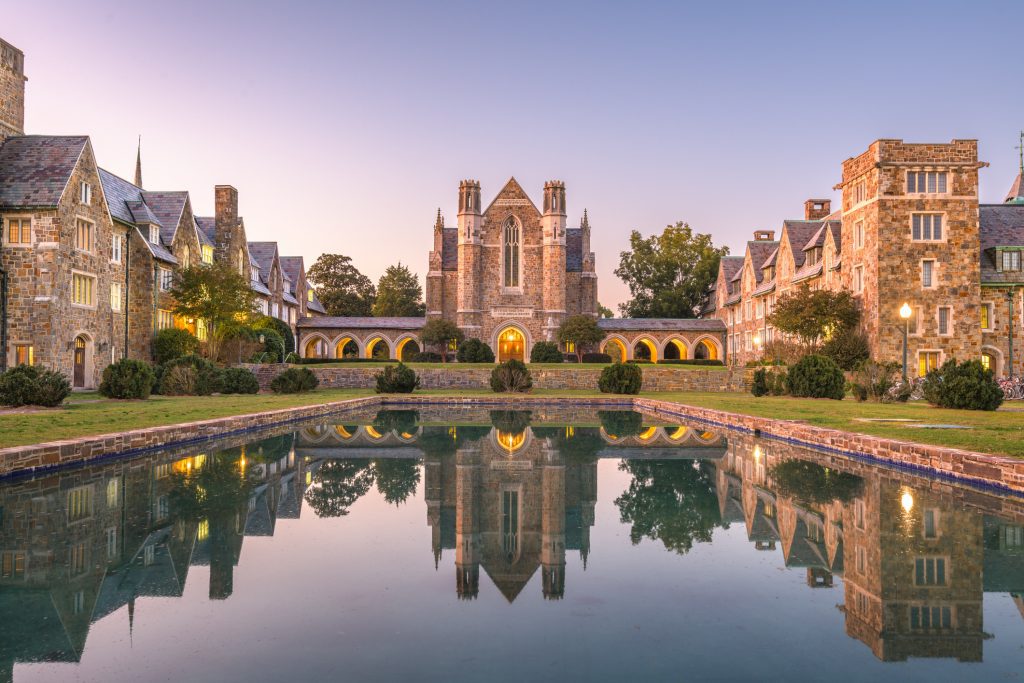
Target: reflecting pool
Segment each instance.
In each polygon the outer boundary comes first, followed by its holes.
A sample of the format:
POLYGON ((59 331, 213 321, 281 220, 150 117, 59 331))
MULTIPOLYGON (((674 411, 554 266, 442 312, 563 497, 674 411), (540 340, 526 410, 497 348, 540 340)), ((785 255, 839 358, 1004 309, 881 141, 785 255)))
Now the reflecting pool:
POLYGON ((731 432, 669 422, 637 412, 545 407, 527 411, 442 407, 350 413, 329 422, 291 425, 213 442, 0 483, 0 681, 256 681, 345 680, 597 681, 710 679, 949 680, 1013 678, 1024 670, 1024 500, 731 432))

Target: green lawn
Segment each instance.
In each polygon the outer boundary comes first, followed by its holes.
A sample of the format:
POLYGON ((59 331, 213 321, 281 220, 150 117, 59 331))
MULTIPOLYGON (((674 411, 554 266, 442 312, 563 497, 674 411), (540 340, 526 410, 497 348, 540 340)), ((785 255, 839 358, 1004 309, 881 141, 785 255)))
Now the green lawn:
POLYGON ((813 425, 901 440, 1024 457, 1024 404, 1007 402, 1002 409, 993 412, 939 409, 922 402, 899 404, 859 403, 851 399, 836 401, 824 399, 800 399, 788 397, 754 397, 748 394, 726 393, 667 392, 643 394, 647 396, 697 406, 763 417, 791 420, 801 420, 813 425), (944 424, 965 426, 971 429, 932 429, 908 426, 897 422, 865 422, 864 418, 909 419, 918 424, 944 424))

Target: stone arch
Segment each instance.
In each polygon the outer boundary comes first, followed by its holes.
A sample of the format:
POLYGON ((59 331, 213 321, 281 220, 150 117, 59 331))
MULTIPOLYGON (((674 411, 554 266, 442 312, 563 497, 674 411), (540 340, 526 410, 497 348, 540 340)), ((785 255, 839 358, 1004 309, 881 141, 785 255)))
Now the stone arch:
POLYGON ((602 352, 612 356, 614 361, 616 354, 609 352, 609 347, 614 347, 610 350, 616 350, 619 356, 618 361, 624 361, 631 358, 631 346, 625 338, 617 334, 613 334, 605 338, 602 342, 600 348, 602 352))
POLYGON ((344 352, 348 347, 349 355, 346 357, 360 357, 360 346, 358 341, 352 336, 348 334, 343 334, 332 342, 331 348, 333 349, 333 358, 340 359, 345 357, 344 352))
MULTIPOLYGON (((981 346, 982 357, 987 355, 991 360, 990 367, 995 377, 1002 377, 1004 373, 1004 361, 1002 352, 997 347, 986 345, 981 346)), ((984 362, 984 358, 981 360, 984 362)))
POLYGON ((533 341, 529 331, 524 326, 517 322, 506 320, 495 327, 491 337, 490 344, 495 353, 496 361, 500 362, 505 359, 501 357, 500 352, 501 337, 509 331, 513 330, 521 335, 523 342, 523 362, 528 361, 532 349, 533 341))
POLYGON ((319 333, 314 333, 304 338, 301 354, 303 358, 327 358, 328 349, 330 348, 330 342, 327 337, 319 333))
POLYGON ((672 336, 664 342, 661 351, 661 358, 667 360, 679 360, 689 358, 689 346, 684 338, 677 336, 672 336))
POLYGON ((405 333, 398 337, 394 343, 394 359, 403 360, 403 354, 406 346, 411 342, 417 349, 412 353, 419 353, 422 349, 422 344, 417 336, 411 333, 405 333))
POLYGON ((84 330, 78 330, 72 338, 71 347, 71 364, 72 372, 69 378, 73 387, 77 389, 86 389, 95 387, 95 341, 92 334, 84 330))
POLYGON ((364 358, 373 358, 373 354, 379 344, 383 343, 387 352, 386 358, 390 359, 395 357, 393 353, 394 346, 390 339, 381 334, 376 334, 368 338, 364 345, 364 358))
POLYGON ((640 335, 633 340, 632 347, 632 358, 638 360, 643 358, 645 349, 649 355, 649 360, 655 364, 660 358, 659 353, 659 345, 656 340, 648 335, 640 335), (641 349, 641 353, 637 353, 638 349, 641 349))
POLYGON ((691 354, 693 359, 721 360, 723 359, 720 340, 708 335, 703 335, 693 342, 691 354))

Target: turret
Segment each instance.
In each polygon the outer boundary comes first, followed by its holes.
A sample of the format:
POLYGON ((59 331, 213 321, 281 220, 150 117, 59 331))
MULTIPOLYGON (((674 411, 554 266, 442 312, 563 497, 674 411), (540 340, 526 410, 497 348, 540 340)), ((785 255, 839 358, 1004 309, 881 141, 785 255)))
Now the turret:
POLYGON ((7 137, 24 135, 25 86, 26 78, 24 74, 24 54, 18 49, 0 39, 0 99, 0 144, 7 137))
POLYGON ((566 239, 565 186, 562 181, 553 180, 545 183, 544 190, 543 213, 541 220, 542 227, 544 331, 545 338, 549 341, 555 341, 555 335, 566 315, 566 239))
POLYGON ((478 336, 480 328, 480 280, 482 257, 482 251, 480 183, 475 180, 464 180, 459 183, 458 243, 457 317, 456 324, 463 330, 467 337, 478 336))
POLYGON ((565 245, 565 237, 566 214, 565 209, 565 184, 561 181, 554 180, 546 182, 544 188, 543 215, 542 219, 544 244, 555 243, 565 245))
POLYGON ((462 180, 459 187, 459 205, 458 222, 459 234, 458 241, 459 245, 468 243, 479 244, 480 240, 481 206, 479 180, 462 180))

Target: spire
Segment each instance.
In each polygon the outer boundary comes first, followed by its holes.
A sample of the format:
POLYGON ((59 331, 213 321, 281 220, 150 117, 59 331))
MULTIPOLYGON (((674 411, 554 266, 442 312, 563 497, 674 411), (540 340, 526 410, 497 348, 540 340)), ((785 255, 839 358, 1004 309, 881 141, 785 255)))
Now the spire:
POLYGON ((440 231, 444 229, 444 218, 441 212, 441 208, 438 208, 436 221, 434 227, 435 231, 440 231))
POLYGON ((143 187, 141 159, 141 134, 139 137, 138 144, 136 166, 134 180, 134 184, 141 189, 143 187))
POLYGON ((128 606, 129 629, 130 643, 133 644, 133 625, 134 621, 135 601, 134 595, 129 599, 128 606))
POLYGON ((1016 148, 1019 152, 1019 172, 1004 201, 1009 204, 1024 204, 1024 131, 1020 131, 1020 143, 1016 148))
POLYGON ((590 228, 587 209, 585 207, 583 214, 580 224, 580 228, 585 230, 589 230, 590 228))
POLYGON ((439 566, 439 561, 442 556, 442 552, 441 548, 435 548, 434 551, 435 571, 437 571, 439 566))

